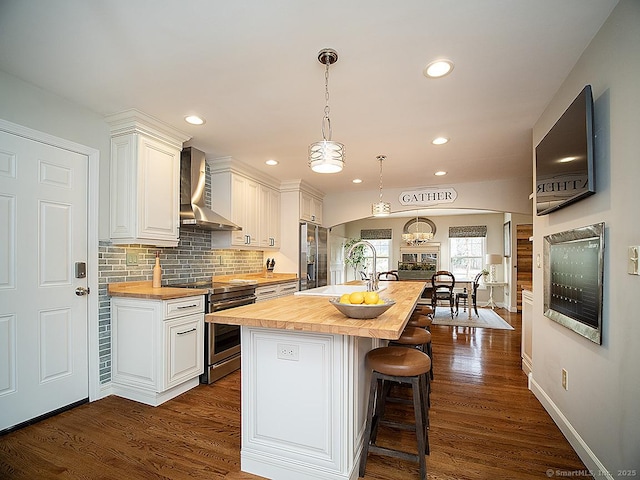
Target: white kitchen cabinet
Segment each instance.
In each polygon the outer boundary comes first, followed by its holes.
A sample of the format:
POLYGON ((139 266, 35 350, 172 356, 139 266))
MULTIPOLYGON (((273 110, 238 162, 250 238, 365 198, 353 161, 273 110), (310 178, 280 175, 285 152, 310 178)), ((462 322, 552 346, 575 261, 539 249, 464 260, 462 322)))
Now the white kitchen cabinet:
POLYGON ((242 231, 212 231, 212 247, 217 248, 229 248, 271 250, 277 250, 280 246, 280 193, 278 189, 263 181, 255 178, 250 174, 235 168, 235 162, 229 159, 218 159, 210 162, 211 170, 212 198, 212 209, 242 227, 242 231))
POLYGON ((261 184, 259 190, 260 202, 259 210, 263 213, 259 221, 259 225, 260 237, 259 246, 265 249, 278 249, 280 246, 280 192, 270 187, 261 184))
POLYGON ((322 212, 323 204, 321 199, 305 191, 300 191, 300 220, 314 223, 322 226, 322 212))
POLYGON ((263 286, 257 287, 255 292, 256 298, 256 303, 281 297, 294 294, 294 292, 298 291, 298 280, 294 281, 263 286))
POLYGON ((190 137, 139 112, 129 111, 107 117, 107 121, 111 126, 110 203, 110 237, 113 244, 139 244, 161 246, 177 246, 179 234, 179 192, 180 154, 183 142, 190 137))
POLYGON ((193 296, 171 300, 154 300, 120 297, 112 297, 111 302, 112 336, 112 387, 115 394, 129 399, 156 406, 198 385, 200 376, 204 368, 204 296, 193 296))

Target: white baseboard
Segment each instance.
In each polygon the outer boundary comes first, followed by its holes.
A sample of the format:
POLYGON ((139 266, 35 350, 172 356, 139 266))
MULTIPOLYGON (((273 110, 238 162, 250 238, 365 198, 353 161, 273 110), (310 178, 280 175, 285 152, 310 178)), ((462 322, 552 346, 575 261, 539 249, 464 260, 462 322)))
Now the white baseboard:
POLYGON ((534 379, 532 373, 529 376, 529 388, 552 418, 569 442, 594 478, 605 478, 613 480, 615 478, 611 475, 571 424, 562 412, 553 401, 534 379))

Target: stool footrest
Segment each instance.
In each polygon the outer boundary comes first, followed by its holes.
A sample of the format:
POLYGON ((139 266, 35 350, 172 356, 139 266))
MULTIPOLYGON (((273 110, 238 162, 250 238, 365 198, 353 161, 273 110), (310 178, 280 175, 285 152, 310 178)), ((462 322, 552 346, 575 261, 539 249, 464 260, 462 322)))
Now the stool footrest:
POLYGON ((378 424, 378 425, 392 427, 398 429, 410 431, 414 431, 416 430, 416 426, 412 424, 391 421, 389 420, 380 420, 378 424))
POLYGON ((405 452, 379 446, 375 445, 369 445, 369 452, 376 454, 383 455, 419 463, 421 457, 417 454, 412 454, 405 452))

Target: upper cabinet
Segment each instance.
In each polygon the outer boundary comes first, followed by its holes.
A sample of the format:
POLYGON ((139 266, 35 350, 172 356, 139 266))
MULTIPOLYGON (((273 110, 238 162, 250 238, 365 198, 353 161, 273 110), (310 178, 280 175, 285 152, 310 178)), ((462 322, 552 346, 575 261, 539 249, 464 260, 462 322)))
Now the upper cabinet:
POLYGON ((322 226, 322 212, 323 204, 321 198, 312 194, 312 193, 305 191, 300 191, 300 220, 317 224, 322 226))
POLYGON ((280 203, 281 199, 279 191, 273 188, 261 184, 259 188, 260 205, 262 205, 265 215, 261 223, 259 242, 261 247, 271 249, 280 249, 280 224, 281 220, 280 209, 280 203))
POLYGON ((212 209, 241 227, 242 231, 212 231, 212 247, 217 248, 229 248, 267 250, 275 250, 280 248, 280 191, 275 185, 276 181, 267 178, 253 171, 248 167, 233 159, 227 157, 208 161, 211 174, 212 198, 212 209))
POLYGON ((159 246, 177 246, 179 235, 179 192, 180 154, 183 143, 191 137, 155 119, 135 110, 131 110, 106 117, 111 127, 110 202, 110 236, 113 244, 139 244, 159 246))

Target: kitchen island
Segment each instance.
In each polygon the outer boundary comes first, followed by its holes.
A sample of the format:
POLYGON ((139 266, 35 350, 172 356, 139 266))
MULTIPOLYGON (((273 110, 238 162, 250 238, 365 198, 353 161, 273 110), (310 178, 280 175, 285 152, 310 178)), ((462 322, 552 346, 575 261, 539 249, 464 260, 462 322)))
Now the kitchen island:
POLYGON ((368 351, 384 344, 385 340, 397 339, 408 321, 426 284, 422 282, 381 282, 386 288, 380 293, 381 297, 395 300, 396 304, 376 319, 356 320, 345 317, 329 303, 329 297, 290 296, 205 315, 205 321, 242 326, 242 436, 241 469, 246 472, 277 480, 332 479, 355 480, 358 476, 358 464, 362 447, 369 381, 369 376, 363 360, 368 351))

